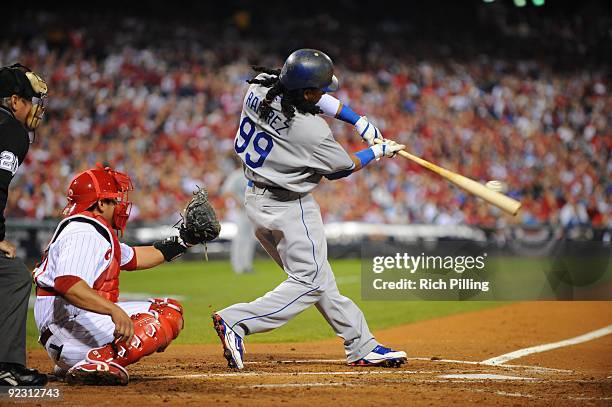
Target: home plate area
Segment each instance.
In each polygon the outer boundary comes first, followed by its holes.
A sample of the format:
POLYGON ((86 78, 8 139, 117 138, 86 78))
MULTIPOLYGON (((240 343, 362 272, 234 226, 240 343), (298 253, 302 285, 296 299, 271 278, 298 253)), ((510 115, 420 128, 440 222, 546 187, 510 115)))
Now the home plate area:
POLYGON ((467 361, 452 361, 412 358, 400 369, 362 368, 347 367, 342 360, 266 360, 260 355, 251 355, 255 360, 248 363, 243 371, 231 371, 215 368, 207 364, 206 370, 201 370, 195 365, 182 366, 182 374, 151 375, 149 371, 133 368, 132 379, 129 387, 131 391, 154 387, 157 393, 171 394, 173 402, 179 398, 186 402, 227 401, 229 396, 233 405, 262 405, 286 402, 308 405, 333 401, 341 405, 353 404, 400 405, 407 403, 442 405, 448 402, 469 403, 478 402, 513 405, 517 403, 574 405, 606 405, 611 399, 612 380, 608 377, 596 377, 562 369, 551 369, 538 366, 490 366, 467 361))
MULTIPOLYGON (((585 302, 541 302, 516 304, 429 320, 378 331, 376 336, 385 344, 408 351, 409 359, 400 368, 350 367, 342 357, 342 345, 337 339, 296 343, 247 343, 244 370, 229 370, 218 344, 178 344, 129 366, 130 384, 124 387, 71 387, 56 381, 49 386, 62 388, 64 402, 81 405, 85 394, 90 405, 153 405, 163 403, 170 405, 214 405, 243 406, 300 405, 309 407, 330 406, 386 406, 421 405, 446 407, 456 405, 561 405, 612 405, 612 325, 609 316, 609 303, 585 302)), ((28 364, 48 373, 54 366, 42 349, 33 349, 29 354, 28 364)))

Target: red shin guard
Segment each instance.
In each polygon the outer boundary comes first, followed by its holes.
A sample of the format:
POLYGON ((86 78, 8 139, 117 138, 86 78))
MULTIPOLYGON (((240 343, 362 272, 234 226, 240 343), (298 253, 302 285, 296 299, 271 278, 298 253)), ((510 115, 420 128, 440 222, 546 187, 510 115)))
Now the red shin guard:
POLYGON ((155 352, 162 352, 179 333, 183 327, 182 306, 175 300, 163 299, 154 299, 147 313, 133 314, 131 318, 134 324, 134 337, 128 345, 125 341, 115 341, 99 348, 91 349, 87 355, 87 360, 91 362, 113 362, 124 367, 136 362, 142 358, 155 352))
POLYGON ((183 307, 178 301, 167 298, 159 299, 161 298, 149 299, 152 303, 149 309, 151 311, 158 314, 158 319, 164 330, 170 335, 172 339, 175 339, 183 328, 184 324, 183 313, 183 307))

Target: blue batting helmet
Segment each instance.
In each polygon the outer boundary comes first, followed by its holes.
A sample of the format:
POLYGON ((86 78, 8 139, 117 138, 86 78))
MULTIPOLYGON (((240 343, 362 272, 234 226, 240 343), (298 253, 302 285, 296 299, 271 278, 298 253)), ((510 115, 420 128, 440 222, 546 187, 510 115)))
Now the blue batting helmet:
POLYGON ((317 88, 327 92, 332 92, 338 89, 338 80, 333 73, 334 71, 333 63, 328 55, 318 50, 312 49, 300 49, 292 53, 286 60, 281 71, 279 79, 285 88, 289 90, 309 88, 317 88))

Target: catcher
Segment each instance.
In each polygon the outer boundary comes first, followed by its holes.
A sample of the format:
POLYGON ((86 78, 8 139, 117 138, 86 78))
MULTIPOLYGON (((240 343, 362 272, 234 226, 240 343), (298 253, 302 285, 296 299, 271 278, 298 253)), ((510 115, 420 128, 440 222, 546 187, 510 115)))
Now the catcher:
POLYGON ((183 308, 178 301, 166 298, 155 298, 148 301, 119 302, 119 271, 148 269, 181 256, 190 246, 214 239, 220 233, 220 226, 203 190, 197 192, 185 211, 184 218, 179 228, 179 235, 155 242, 152 246, 131 247, 119 241, 117 235, 123 234, 130 213, 131 203, 128 199, 128 192, 133 189, 129 175, 107 168, 99 167, 85 171, 74 178, 69 186, 63 220, 59 224, 46 250, 43 260, 34 271, 37 298, 34 309, 36 323, 40 333, 40 342, 54 362, 56 376, 64 378, 69 384, 126 385, 130 379, 125 367, 154 352, 162 352, 176 338, 183 327, 183 308))

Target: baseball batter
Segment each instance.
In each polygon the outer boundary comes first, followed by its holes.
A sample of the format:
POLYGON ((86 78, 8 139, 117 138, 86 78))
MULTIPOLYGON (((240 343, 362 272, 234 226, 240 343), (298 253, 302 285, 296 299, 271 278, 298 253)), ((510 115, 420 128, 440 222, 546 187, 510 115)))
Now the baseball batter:
POLYGON ((327 256, 327 245, 319 206, 310 193, 323 178, 338 179, 361 169, 377 158, 393 155, 405 147, 391 141, 374 144, 373 139, 381 135, 364 117, 357 116, 333 97, 322 100, 327 113, 358 125, 362 136, 371 146, 353 155, 349 154, 336 142, 328 125, 318 114, 325 113, 319 104, 323 94, 338 89, 331 59, 323 52, 311 49, 302 49, 290 54, 281 71, 255 67, 260 74, 251 80, 245 96, 239 127, 235 140, 235 150, 243 162, 249 184, 245 196, 247 214, 255 229, 256 236, 264 248, 287 274, 287 279, 273 290, 252 302, 235 304, 212 315, 214 326, 221 340, 228 366, 243 369, 244 336, 278 328, 313 304, 342 339, 349 365, 374 365, 399 366, 406 361, 406 353, 383 347, 372 335, 362 312, 353 301, 339 293, 327 256))
POLYGON ((132 189, 130 178, 125 174, 102 167, 88 170, 76 176, 71 183, 68 192, 68 204, 64 211, 65 219, 60 222, 48 246, 43 260, 33 272, 36 285, 35 320, 40 333, 40 341, 55 364, 56 375, 65 377, 69 384, 127 384, 129 377, 125 367, 154 352, 162 352, 179 333, 183 326, 182 307, 176 300, 155 298, 148 301, 118 302, 120 270, 139 270, 153 267, 165 261, 169 261, 185 252, 187 246, 176 236, 148 246, 132 247, 119 242, 116 231, 122 233, 128 220, 131 204, 128 200, 128 191, 132 189))

